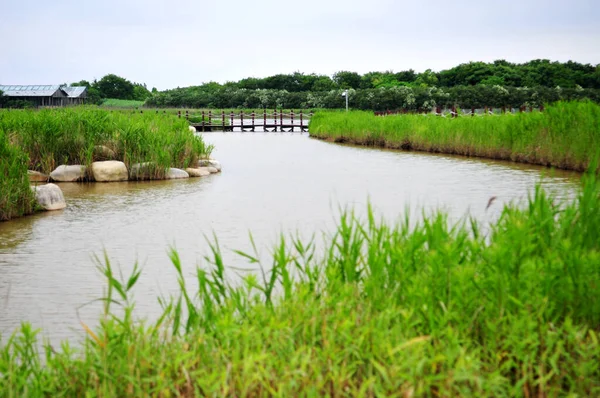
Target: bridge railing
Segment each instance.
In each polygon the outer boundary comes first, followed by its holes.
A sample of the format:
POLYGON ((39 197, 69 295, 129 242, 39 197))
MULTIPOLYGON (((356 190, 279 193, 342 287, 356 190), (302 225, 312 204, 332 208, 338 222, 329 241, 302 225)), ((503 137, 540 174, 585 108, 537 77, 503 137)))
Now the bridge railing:
POLYGON ((204 131, 212 130, 215 128, 221 128, 224 130, 233 130, 234 127, 242 130, 249 129, 254 132, 256 127, 262 128, 267 132, 269 128, 273 131, 282 130, 294 131, 294 128, 298 128, 302 131, 307 131, 309 121, 313 114, 311 110, 307 113, 303 110, 296 111, 292 110, 287 111, 274 109, 273 111, 251 112, 237 111, 226 112, 225 110, 217 111, 202 111, 198 114, 192 116, 187 109, 184 114, 178 110, 178 117, 185 117, 197 130, 204 131))

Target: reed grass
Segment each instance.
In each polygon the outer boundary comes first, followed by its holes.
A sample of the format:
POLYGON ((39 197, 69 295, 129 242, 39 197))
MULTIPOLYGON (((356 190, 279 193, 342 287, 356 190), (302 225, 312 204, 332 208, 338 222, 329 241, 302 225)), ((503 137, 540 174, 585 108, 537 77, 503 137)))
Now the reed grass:
POLYGON ((102 101, 101 106, 108 108, 135 108, 142 107, 146 101, 132 100, 125 100, 121 99, 107 98, 102 101))
POLYGON ((18 111, 0 111, 0 125, 29 156, 28 168, 48 173, 60 164, 76 164, 89 165, 96 160, 104 160, 97 150, 97 146, 105 146, 115 153, 114 160, 121 160, 129 167, 136 163, 149 162, 155 165, 157 170, 163 170, 169 167, 185 168, 194 163, 199 158, 209 156, 213 146, 206 145, 200 136, 195 135, 188 130, 188 123, 171 115, 114 112, 93 107, 70 108, 18 111))
POLYGON ((137 266, 127 279, 118 277, 107 256, 97 264, 107 283, 102 320, 97 328, 81 325, 87 338, 79 349, 64 343, 60 348, 47 345, 38 352, 37 331, 27 324, 0 343, 0 390, 4 396, 353 396, 600 396, 600 206, 600 183, 594 173, 584 177, 584 186, 574 202, 559 203, 538 187, 524 206, 507 205, 486 236, 471 219, 451 226, 442 212, 413 223, 408 217, 394 225, 378 219, 370 209, 365 220, 346 212, 341 215, 336 233, 324 238, 325 251, 315 250, 315 240, 282 237, 273 250, 270 264, 264 264, 256 254, 237 252, 261 271, 244 275, 242 284, 229 281, 217 239, 211 243, 212 254, 195 271, 196 286, 190 286, 177 252, 170 250, 171 261, 178 277, 180 294, 161 300, 165 312, 155 322, 134 322, 132 291, 141 273, 137 266))
POLYGON ((430 115, 398 115, 379 117, 370 112, 353 111, 348 113, 332 112, 318 112, 311 120, 309 126, 310 136, 340 142, 347 142, 362 145, 372 145, 392 148, 473 156, 507 160, 581 171, 586 170, 600 147, 600 105, 587 101, 583 102, 560 102, 547 107, 543 112, 520 113, 479 117, 438 117, 430 115))
POLYGON ((34 196, 30 188, 27 170, 28 157, 18 146, 11 144, 11 139, 0 125, 0 221, 2 221, 32 213, 35 207, 34 202, 34 196))

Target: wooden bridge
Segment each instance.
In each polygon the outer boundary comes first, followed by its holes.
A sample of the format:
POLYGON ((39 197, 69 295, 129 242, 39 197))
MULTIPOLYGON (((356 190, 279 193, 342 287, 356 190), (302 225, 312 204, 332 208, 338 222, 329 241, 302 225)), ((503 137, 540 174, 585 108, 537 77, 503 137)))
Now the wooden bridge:
MULTIPOLYGON (((312 112, 307 114, 302 111, 295 113, 292 109, 288 112, 274 110, 270 113, 265 110, 261 113, 244 113, 243 111, 226 113, 225 111, 217 112, 207 111, 202 111, 201 116, 190 116, 188 111, 185 112, 185 117, 196 130, 201 132, 220 131, 253 131, 257 131, 273 132, 282 131, 292 132, 296 131, 303 132, 308 132, 308 125, 312 112)), ((180 110, 177 116, 182 117, 180 110)))

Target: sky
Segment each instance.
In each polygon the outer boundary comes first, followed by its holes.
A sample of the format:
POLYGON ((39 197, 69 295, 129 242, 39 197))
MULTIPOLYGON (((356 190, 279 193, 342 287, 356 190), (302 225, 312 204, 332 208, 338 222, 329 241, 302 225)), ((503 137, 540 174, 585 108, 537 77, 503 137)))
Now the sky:
POLYGON ((200 84, 211 81, 223 83, 249 77, 264 77, 280 73, 304 72, 331 75, 343 69, 363 74, 370 71, 432 70, 438 71, 471 61, 491 62, 500 58, 516 63, 541 58, 557 61, 571 60, 595 65, 600 63, 600 8, 595 0, 508 0, 498 1, 444 0, 412 1, 396 0, 309 0, 292 2, 269 0, 242 1, 142 0, 0 0, 0 84, 58 84, 97 79, 112 73, 160 90, 200 84))

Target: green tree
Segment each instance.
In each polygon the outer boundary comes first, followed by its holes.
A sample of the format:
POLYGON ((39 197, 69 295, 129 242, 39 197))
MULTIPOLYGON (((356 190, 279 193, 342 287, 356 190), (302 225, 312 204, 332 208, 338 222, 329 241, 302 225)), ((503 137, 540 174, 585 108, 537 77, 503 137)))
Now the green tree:
POLYGON ((99 91, 101 98, 111 98, 131 100, 134 99, 134 84, 126 79, 113 74, 108 74, 99 80, 95 85, 99 91))
POLYGON ((355 72, 343 71, 338 71, 333 76, 333 81, 337 86, 338 88, 343 89, 347 89, 351 88, 356 89, 360 88, 362 76, 355 72))
POLYGON ((152 96, 151 92, 148 90, 145 84, 135 83, 134 84, 134 91, 133 95, 134 97, 133 99, 140 101, 144 101, 148 98, 152 96))
POLYGON ((434 72, 430 69, 428 69, 423 72, 418 74, 416 79, 415 80, 415 85, 419 86, 420 87, 430 87, 437 86, 439 80, 435 72, 434 72))

